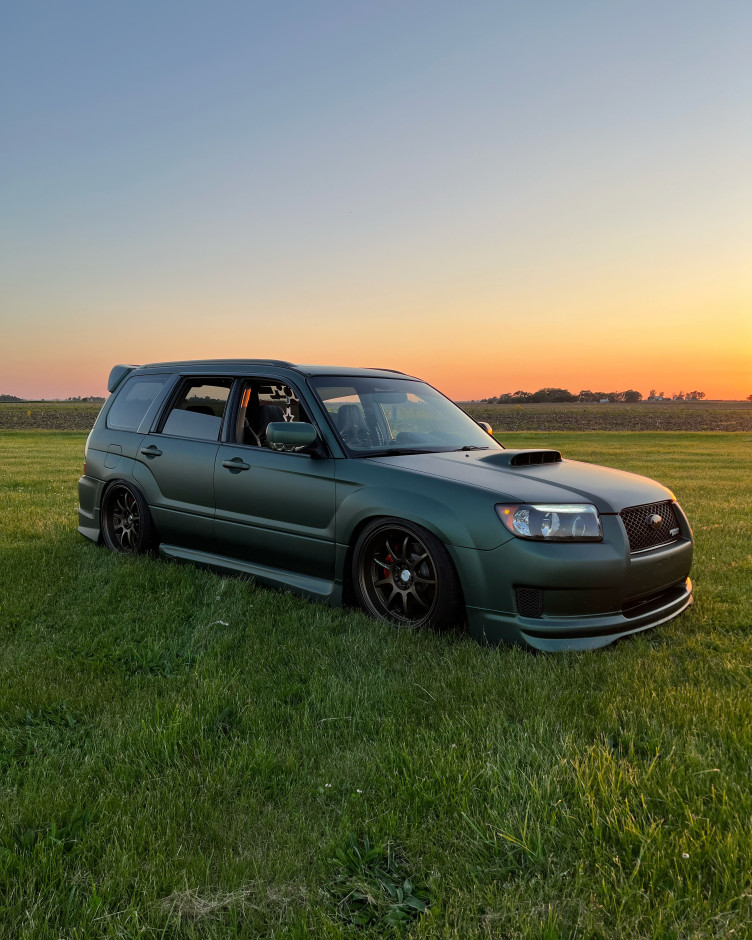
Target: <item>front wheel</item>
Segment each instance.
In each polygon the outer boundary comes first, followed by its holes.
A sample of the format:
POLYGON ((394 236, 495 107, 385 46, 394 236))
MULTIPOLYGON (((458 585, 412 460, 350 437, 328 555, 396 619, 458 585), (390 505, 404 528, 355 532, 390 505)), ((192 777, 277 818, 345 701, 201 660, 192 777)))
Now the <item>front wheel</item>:
POLYGON ((101 508, 102 532, 104 541, 109 549, 125 554, 142 554, 153 548, 156 541, 156 533, 146 501, 138 489, 123 481, 119 481, 109 486, 104 495, 101 508))
POLYGON ((444 545, 423 527, 402 520, 388 518, 370 522, 359 536, 353 553, 352 578, 356 599, 363 610, 376 619, 411 627, 431 627, 443 630, 461 621, 461 590, 452 562, 444 545))

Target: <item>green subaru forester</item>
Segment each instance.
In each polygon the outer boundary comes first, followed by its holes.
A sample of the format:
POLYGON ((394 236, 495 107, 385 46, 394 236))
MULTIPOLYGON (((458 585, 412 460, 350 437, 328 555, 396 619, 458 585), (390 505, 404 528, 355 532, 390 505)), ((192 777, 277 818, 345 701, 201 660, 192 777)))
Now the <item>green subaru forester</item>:
POLYGON ((110 394, 87 441, 84 473, 79 482, 79 532, 117 552, 136 553, 157 549, 167 556, 253 576, 259 581, 332 603, 352 600, 373 617, 403 625, 445 627, 466 623, 473 636, 492 642, 520 642, 542 650, 591 649, 674 618, 691 604, 692 532, 671 492, 652 479, 563 458, 556 450, 507 450, 456 405, 421 380, 390 370, 295 365, 280 360, 221 360, 114 366, 108 384, 110 394))

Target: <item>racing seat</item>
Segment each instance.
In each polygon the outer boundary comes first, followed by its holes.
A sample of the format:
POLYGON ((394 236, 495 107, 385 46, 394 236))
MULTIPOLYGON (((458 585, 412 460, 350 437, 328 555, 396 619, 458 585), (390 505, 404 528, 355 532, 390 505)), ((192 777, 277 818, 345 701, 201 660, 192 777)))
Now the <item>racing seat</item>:
POLYGON ((339 409, 336 418, 337 428, 343 441, 357 447, 366 447, 371 445, 371 438, 362 408, 355 404, 342 404, 339 409))
POLYGON ((284 414, 280 406, 272 404, 262 404, 251 422, 252 429, 261 444, 265 444, 266 429, 269 423, 274 422, 280 422, 284 421, 284 414))

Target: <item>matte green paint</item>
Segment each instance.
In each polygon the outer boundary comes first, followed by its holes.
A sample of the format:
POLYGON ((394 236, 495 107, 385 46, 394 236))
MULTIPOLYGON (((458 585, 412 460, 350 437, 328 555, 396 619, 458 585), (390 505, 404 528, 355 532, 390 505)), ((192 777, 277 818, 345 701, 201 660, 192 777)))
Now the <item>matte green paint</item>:
POLYGON ((460 483, 496 494, 496 502, 538 503, 587 502, 594 504, 600 513, 616 513, 627 507, 673 499, 671 491, 654 481, 635 474, 576 461, 564 460, 562 462, 510 468, 509 461, 516 451, 504 450, 497 452, 444 453, 373 458, 380 464, 420 475, 440 478, 452 484, 460 483))
POLYGON ((333 581, 335 577, 334 553, 335 531, 335 461, 331 458, 315 459, 306 454, 277 452, 263 448, 224 443, 219 448, 214 473, 216 508, 214 536, 218 552, 259 565, 266 565, 333 581), (250 469, 238 472, 227 467, 240 456, 250 469))
MULTIPOLYGON (((329 416, 305 381, 310 375, 396 377, 393 371, 301 366, 274 360, 222 360, 114 368, 116 391, 105 404, 86 444, 87 473, 80 480, 79 532, 97 542, 100 537, 100 506, 105 486, 122 478, 142 489, 160 535, 162 554, 254 576, 260 581, 339 604, 347 581, 349 553, 359 530, 370 519, 389 515, 422 525, 443 541, 455 565, 463 591, 469 628, 475 637, 492 642, 519 642, 545 650, 594 648, 671 619, 691 604, 692 531, 676 503, 680 539, 667 547, 632 556, 619 513, 623 508, 674 499, 669 489, 646 477, 575 461, 512 466, 515 451, 501 449, 489 438, 493 450, 371 457, 347 457, 330 424, 329 416), (232 439, 233 418, 226 419, 218 442, 188 440, 158 433, 159 420, 178 382, 184 376, 257 377, 294 387, 318 432, 320 453, 284 452, 238 444, 232 439), (547 543, 519 539, 504 528, 494 509, 498 503, 589 502, 601 512, 603 542, 547 543), (173 375, 135 432, 107 429, 107 412, 128 374, 173 375), (543 617, 526 619, 515 612, 514 586, 545 588, 543 617)), ((290 446, 311 445, 311 427, 300 422, 271 427, 269 439, 290 446)))
POLYGON ((200 549, 213 539, 214 527, 214 479, 215 459, 220 446, 215 442, 190 440, 158 434, 151 434, 141 437, 132 469, 133 479, 145 496, 158 531, 164 540, 200 549))

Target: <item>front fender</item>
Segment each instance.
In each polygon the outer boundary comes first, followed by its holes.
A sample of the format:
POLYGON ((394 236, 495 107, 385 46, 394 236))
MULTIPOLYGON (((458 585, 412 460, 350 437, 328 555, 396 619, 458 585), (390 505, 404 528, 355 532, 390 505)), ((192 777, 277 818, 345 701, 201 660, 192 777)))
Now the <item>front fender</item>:
POLYGON ((395 478, 385 481, 383 468, 366 467, 357 467, 361 478, 380 476, 378 480, 359 479, 337 480, 336 541, 344 545, 350 544, 354 534, 366 519, 384 516, 392 516, 423 526, 446 545, 481 550, 496 548, 513 537, 502 526, 494 509, 495 497, 476 488, 433 478, 417 477, 413 474, 390 470, 388 475, 395 478))

